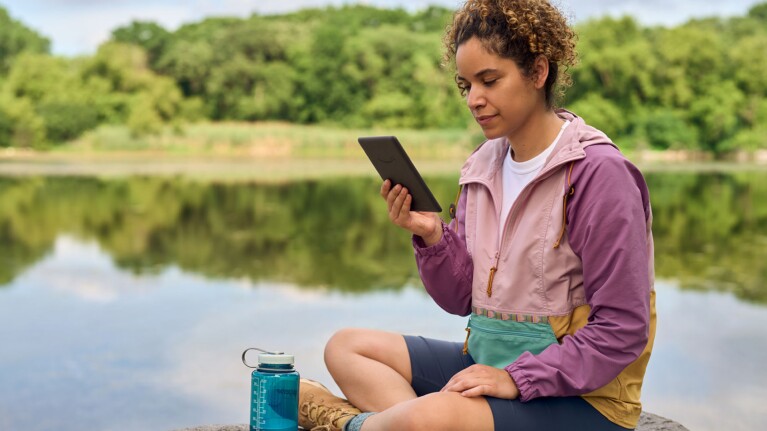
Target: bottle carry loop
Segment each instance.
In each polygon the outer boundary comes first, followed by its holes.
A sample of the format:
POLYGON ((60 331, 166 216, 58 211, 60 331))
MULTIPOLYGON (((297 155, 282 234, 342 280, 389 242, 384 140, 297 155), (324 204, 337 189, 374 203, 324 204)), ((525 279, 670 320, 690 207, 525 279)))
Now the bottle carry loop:
POLYGON ((284 352, 272 352, 258 348, 247 348, 242 354, 242 361, 243 363, 246 367, 255 369, 259 367, 257 366, 253 366, 249 365, 246 359, 246 355, 249 351, 254 350, 259 351, 263 353, 269 354, 276 355, 284 354, 284 352))

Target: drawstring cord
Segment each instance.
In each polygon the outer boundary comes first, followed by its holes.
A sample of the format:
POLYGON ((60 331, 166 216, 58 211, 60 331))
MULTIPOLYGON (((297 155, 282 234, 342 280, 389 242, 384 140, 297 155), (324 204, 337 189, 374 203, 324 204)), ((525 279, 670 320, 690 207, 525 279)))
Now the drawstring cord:
POLYGON ((568 197, 573 195, 575 191, 573 186, 571 184, 571 177, 575 161, 572 161, 567 176, 567 183, 568 189, 563 196, 563 210, 562 225, 560 233, 558 238, 552 247, 555 249, 559 248, 560 245, 565 233, 566 227, 566 213, 568 197))
POLYGON ((468 342, 471 329, 470 327, 466 327, 465 330, 467 332, 463 348, 462 352, 464 355, 468 354, 468 342))
POLYGON ((495 267, 490 268, 490 273, 487 287, 486 292, 488 297, 492 297, 492 291, 494 276, 497 271, 497 266, 493 266, 495 267))
POLYGON ((455 220, 455 224, 454 229, 457 234, 458 230, 458 222, 456 218, 456 213, 457 207, 461 194, 463 185, 459 185, 458 193, 457 194, 454 203, 452 203, 449 207, 449 215, 451 219, 455 220))

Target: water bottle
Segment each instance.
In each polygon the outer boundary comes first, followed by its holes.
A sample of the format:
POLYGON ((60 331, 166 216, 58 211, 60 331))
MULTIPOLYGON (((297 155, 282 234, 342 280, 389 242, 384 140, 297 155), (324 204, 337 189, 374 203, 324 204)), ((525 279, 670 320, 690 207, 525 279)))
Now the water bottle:
POLYGON ((249 348, 243 352, 242 359, 246 366, 256 369, 252 372, 251 385, 250 431, 296 431, 298 427, 298 406, 299 374, 294 367, 294 356, 280 352, 269 352, 255 348, 249 348), (258 367, 253 367, 248 364, 245 358, 246 353, 251 350, 257 350, 263 353, 258 355, 258 367))

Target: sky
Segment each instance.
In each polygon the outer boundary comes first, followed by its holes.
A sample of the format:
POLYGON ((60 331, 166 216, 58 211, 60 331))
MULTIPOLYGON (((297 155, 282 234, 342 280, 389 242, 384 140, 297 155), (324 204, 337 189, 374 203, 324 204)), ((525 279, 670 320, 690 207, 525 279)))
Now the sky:
MULTIPOLYGON (((89 55, 95 52, 96 48, 110 37, 111 31, 134 20, 153 21, 172 31, 185 23, 196 22, 210 16, 224 16, 247 17, 254 13, 262 14, 285 13, 308 7, 318 7, 356 3, 362 3, 380 7, 399 7, 411 10, 423 9, 430 4, 436 4, 451 8, 461 4, 462 0, 0 0, 0 6, 4 7, 12 17, 38 32, 51 40, 53 53, 66 56, 89 55)), ((644 25, 677 25, 692 18, 742 15, 759 0, 562 0, 555 0, 574 22, 605 15, 619 16, 627 14, 634 16, 644 25)))

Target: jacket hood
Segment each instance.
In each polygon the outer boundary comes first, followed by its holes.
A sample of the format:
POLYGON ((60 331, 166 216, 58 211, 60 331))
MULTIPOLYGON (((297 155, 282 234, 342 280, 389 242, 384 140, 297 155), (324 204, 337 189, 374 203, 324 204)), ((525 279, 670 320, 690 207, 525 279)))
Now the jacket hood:
MULTIPOLYGON (((564 109, 556 110, 557 115, 564 120, 571 121, 544 165, 544 171, 551 166, 585 157, 584 148, 590 145, 601 144, 616 145, 603 132, 585 123, 583 119, 571 112, 564 109)), ((503 162, 510 145, 506 137, 488 140, 479 146, 463 165, 460 182, 463 183, 474 180, 483 180, 487 181, 494 176, 495 172, 502 167, 503 162)))

